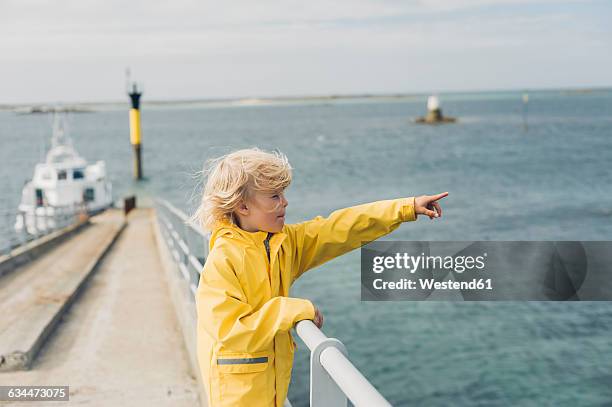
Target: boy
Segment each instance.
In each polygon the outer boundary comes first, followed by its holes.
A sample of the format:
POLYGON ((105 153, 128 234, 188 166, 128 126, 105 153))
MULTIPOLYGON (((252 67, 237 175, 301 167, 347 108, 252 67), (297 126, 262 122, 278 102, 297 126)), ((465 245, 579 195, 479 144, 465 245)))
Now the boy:
POLYGON ((323 320, 321 313, 309 300, 288 297, 293 282, 306 271, 395 230, 402 222, 415 221, 419 213, 434 219, 443 214, 437 201, 449 193, 374 202, 335 211, 327 219, 319 216, 309 221, 297 224, 284 224, 287 202, 283 192, 291 183, 291 168, 286 157, 280 153, 270 153, 254 148, 237 151, 214 160, 211 165, 200 206, 193 217, 206 230, 211 230, 209 254, 201 274, 196 298, 198 322, 197 329, 198 358, 210 406, 283 406, 290 382, 295 346, 290 330, 300 320, 311 319, 321 328, 323 320))

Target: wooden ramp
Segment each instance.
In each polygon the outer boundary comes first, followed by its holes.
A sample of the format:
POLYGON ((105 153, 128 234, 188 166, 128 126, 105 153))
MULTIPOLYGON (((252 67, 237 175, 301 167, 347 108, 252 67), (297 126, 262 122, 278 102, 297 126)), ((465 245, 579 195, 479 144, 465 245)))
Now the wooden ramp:
MULTIPOLYGON (((5 385, 70 385, 70 400, 66 404, 108 405, 185 406, 199 406, 196 378, 192 374, 164 277, 153 235, 151 209, 136 209, 129 214, 126 227, 120 234, 124 217, 120 211, 111 211, 91 219, 93 224, 34 262, 0 279, 0 309, 4 311, 0 323, 0 350, 8 366, 8 355, 13 354, 13 364, 19 364, 19 350, 24 355, 41 331, 48 330, 42 337, 49 336, 51 329, 44 327, 50 318, 62 319, 36 357, 36 350, 22 366, 31 370, 0 372, 0 384, 5 385), (59 309, 68 298, 73 297, 81 291, 70 308, 59 309), (108 254, 101 256, 109 247, 108 254)), ((15 402, 21 407, 28 402, 15 402)))

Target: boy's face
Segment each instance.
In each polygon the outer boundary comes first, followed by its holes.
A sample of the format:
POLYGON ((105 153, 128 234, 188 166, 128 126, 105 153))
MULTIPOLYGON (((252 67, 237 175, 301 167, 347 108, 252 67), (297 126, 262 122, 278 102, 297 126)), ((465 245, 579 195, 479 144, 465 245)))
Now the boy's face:
POLYGON ((285 209, 288 204, 283 191, 269 193, 259 192, 255 192, 247 204, 238 210, 240 223, 241 228, 248 231, 264 231, 273 233, 277 233, 281 231, 285 221, 285 209))

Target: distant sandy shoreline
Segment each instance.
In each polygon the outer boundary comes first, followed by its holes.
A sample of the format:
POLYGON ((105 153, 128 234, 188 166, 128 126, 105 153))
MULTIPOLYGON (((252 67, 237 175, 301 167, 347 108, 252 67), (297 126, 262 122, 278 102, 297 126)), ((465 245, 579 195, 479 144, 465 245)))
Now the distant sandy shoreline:
MULTIPOLYGON (((144 108, 177 107, 230 107, 305 104, 321 104, 346 101, 345 102, 364 100, 425 100, 429 93, 399 93, 395 94, 361 94, 339 95, 291 96, 205 99, 165 100, 143 100, 142 104, 144 108)), ((75 113, 85 113, 99 111, 126 109, 130 107, 126 96, 126 101, 86 102, 74 102, 6 104, 0 104, 0 111, 11 111, 24 114, 33 113, 51 113, 55 111, 65 111, 75 113)), ((527 90, 531 93, 586 94, 611 92, 612 88, 600 87, 602 88, 580 88, 527 90)), ((464 95, 521 94, 524 90, 500 90, 493 91, 438 92, 443 97, 450 97, 464 95)))

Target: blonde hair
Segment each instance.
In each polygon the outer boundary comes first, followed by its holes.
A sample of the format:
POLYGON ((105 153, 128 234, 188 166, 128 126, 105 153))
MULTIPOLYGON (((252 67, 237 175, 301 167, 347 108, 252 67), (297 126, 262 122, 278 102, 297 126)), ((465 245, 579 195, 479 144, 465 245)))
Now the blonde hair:
POLYGON ((217 158, 209 159, 205 164, 202 173, 206 180, 200 204, 188 221, 198 224, 204 231, 212 231, 218 221, 226 221, 235 224, 234 212, 239 206, 242 201, 247 202, 255 191, 267 193, 280 191, 288 187, 292 179, 292 169, 286 156, 279 151, 268 152, 255 147, 247 149, 241 149, 217 158))

